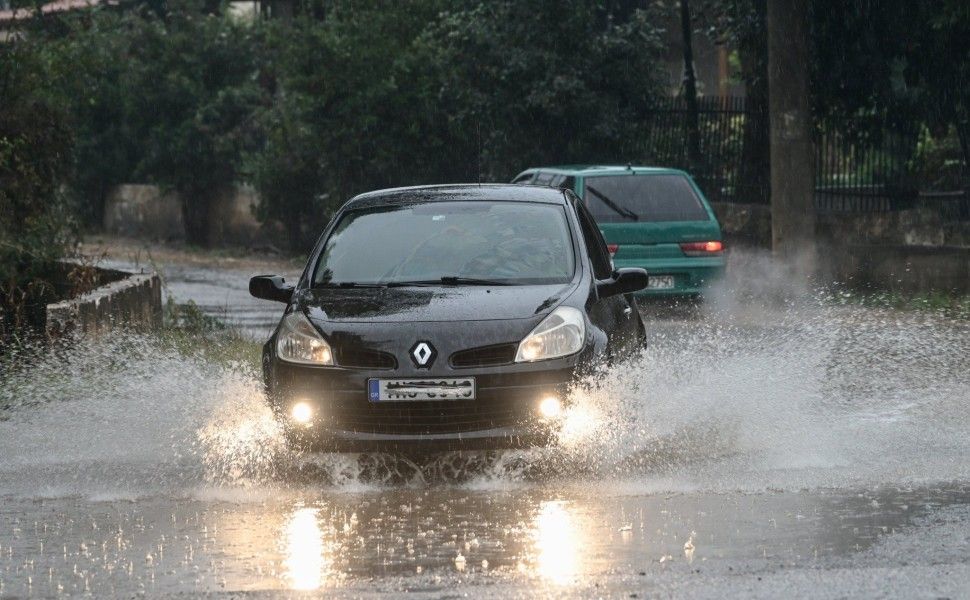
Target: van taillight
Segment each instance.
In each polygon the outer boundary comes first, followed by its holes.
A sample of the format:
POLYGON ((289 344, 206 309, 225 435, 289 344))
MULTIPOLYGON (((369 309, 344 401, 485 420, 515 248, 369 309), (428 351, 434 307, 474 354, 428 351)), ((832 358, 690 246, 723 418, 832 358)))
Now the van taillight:
POLYGON ((607 248, 611 258, 614 257, 619 247, 618 244, 607 244, 607 248))
POLYGON ((680 246, 685 255, 692 256, 707 256, 720 254, 723 250, 723 243, 720 241, 703 241, 701 242, 695 242, 681 243, 680 246))

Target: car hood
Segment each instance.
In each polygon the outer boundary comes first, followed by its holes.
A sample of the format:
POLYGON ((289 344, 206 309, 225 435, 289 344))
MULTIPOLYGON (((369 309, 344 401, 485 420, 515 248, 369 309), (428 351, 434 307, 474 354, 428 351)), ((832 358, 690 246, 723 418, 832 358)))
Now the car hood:
POLYGON ((430 287, 334 289, 307 290, 301 293, 300 302, 312 319, 334 322, 433 322, 526 319, 551 311, 574 289, 575 283, 570 284, 523 286, 462 286, 430 287))

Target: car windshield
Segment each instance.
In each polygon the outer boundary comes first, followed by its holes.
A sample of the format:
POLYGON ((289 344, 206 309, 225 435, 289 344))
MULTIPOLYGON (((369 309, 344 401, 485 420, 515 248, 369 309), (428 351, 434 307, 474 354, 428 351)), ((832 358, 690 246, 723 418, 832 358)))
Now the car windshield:
POLYGON ((314 271, 314 286, 339 285, 376 285, 443 282, 454 285, 484 283, 514 285, 556 284, 570 281, 574 271, 574 254, 564 208, 558 205, 534 203, 493 201, 483 202, 462 202, 458 201, 386 206, 347 211, 342 217, 327 240, 314 271))
POLYGON ((585 200, 590 211, 598 222, 612 223, 625 222, 705 221, 710 219, 708 214, 687 178, 681 175, 621 175, 589 177, 586 181, 585 200))

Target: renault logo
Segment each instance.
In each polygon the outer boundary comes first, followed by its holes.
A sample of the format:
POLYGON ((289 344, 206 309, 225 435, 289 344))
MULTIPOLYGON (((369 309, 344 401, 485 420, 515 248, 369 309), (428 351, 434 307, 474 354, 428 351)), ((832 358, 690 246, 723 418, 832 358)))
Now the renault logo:
POLYGON ((413 346, 410 352, 411 357, 416 367, 421 368, 430 368, 436 356, 436 351, 432 345, 428 342, 420 341, 413 346))

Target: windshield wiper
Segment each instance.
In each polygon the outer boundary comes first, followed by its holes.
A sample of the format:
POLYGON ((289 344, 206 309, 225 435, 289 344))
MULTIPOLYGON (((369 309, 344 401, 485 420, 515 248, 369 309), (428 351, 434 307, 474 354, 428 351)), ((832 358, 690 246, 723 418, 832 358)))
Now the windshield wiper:
POLYGON ((586 189, 598 198, 609 208, 621 216, 630 220, 639 221, 638 215, 628 209, 625 208, 618 205, 597 189, 587 184, 586 189))
POLYGON ((480 286, 504 286, 515 285, 506 281, 476 278, 453 276, 444 276, 438 279, 387 282, 386 286, 391 287, 422 286, 441 285, 455 286, 457 285, 480 286))
POLYGON ((387 286, 382 283, 365 283, 349 281, 343 281, 341 282, 332 282, 318 283, 313 286, 313 289, 348 288, 382 288, 387 286))

